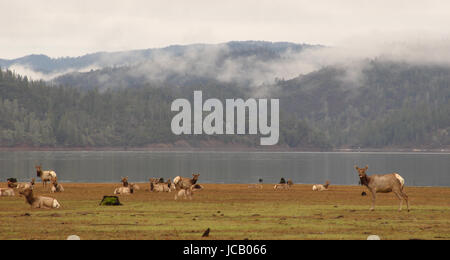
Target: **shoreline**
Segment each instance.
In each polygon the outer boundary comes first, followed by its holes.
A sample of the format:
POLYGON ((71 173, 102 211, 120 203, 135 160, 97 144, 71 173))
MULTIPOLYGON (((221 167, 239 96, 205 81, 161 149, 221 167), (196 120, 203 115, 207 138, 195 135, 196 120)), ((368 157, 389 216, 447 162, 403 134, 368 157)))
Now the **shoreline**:
POLYGON ((450 148, 433 149, 421 148, 378 148, 356 149, 347 148, 325 149, 312 148, 298 149, 294 149, 283 147, 272 147, 268 148, 252 147, 227 146, 213 147, 174 147, 151 146, 149 147, 0 147, 0 152, 71 152, 108 152, 112 151, 123 152, 201 152, 255 152, 302 153, 300 152, 309 153, 437 153, 446 154, 450 153, 450 148))
MULTIPOLYGON (((106 182, 108 181, 92 182, 87 182, 79 181, 81 182, 63 181, 58 181, 58 182, 66 185, 83 186, 96 186, 100 185, 100 186, 104 185, 108 186, 115 185, 113 186, 121 185, 121 183, 116 181, 106 182)), ((205 182, 201 182, 202 185, 206 185, 221 186, 225 187, 228 186, 241 186, 248 189, 248 185, 253 185, 258 183, 225 183, 205 182)), ((361 185, 353 184, 333 184, 332 187, 347 188, 356 188, 360 187, 363 189, 367 189, 361 185)), ((419 186, 407 185, 404 187, 415 188, 423 188, 434 189, 432 188, 441 189, 449 189, 450 186, 419 186)), ((301 187, 309 187, 313 185, 317 185, 317 183, 294 183, 294 186, 301 187)), ((141 185, 145 187, 144 185, 149 185, 149 182, 141 181, 136 181, 138 182, 133 182, 134 184, 141 185)), ((263 186, 271 188, 278 183, 264 183, 263 186)), ((35 185, 42 186, 42 184, 38 179, 35 185)), ((0 182, 0 184, 6 184, 6 182, 0 182)))

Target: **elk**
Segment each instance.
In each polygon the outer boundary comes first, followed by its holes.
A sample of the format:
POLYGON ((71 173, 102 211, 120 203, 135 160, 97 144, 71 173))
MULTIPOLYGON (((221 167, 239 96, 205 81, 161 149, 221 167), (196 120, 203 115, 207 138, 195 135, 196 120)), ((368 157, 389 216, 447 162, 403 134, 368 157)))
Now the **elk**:
MULTIPOLYGON (((121 181, 123 185, 123 187, 129 187, 129 185, 131 185, 128 181, 129 177, 128 176, 126 177, 121 177, 121 181)), ((134 190, 138 190, 141 188, 138 185, 133 183, 134 187, 134 190)))
POLYGON ((15 196, 14 190, 11 188, 0 188, 0 197, 11 197, 15 196))
POLYGON ((274 186, 274 190, 289 190, 293 184, 292 180, 288 180, 288 182, 287 183, 277 184, 274 186))
POLYGON ((177 198, 184 198, 185 200, 189 198, 191 200, 194 193, 194 189, 190 188, 185 188, 187 189, 180 189, 175 195, 174 199, 177 200, 179 199, 177 198))
POLYGON ((166 183, 150 183, 150 191, 153 192, 171 192, 172 190, 170 184, 166 183))
POLYGON ((263 189, 263 179, 259 179, 259 184, 251 184, 247 187, 250 189, 263 189))
POLYGON ((62 185, 58 183, 57 178, 57 177, 53 178, 52 177, 51 183, 52 181, 51 193, 60 192, 64 192, 64 189, 62 185))
POLYGON ((29 188, 28 188, 21 191, 20 190, 20 194, 24 196, 26 200, 26 201, 32 208, 49 209, 59 209, 61 206, 57 200, 53 198, 40 196, 34 196, 33 191, 33 189, 29 188))
POLYGON ((196 184, 200 175, 201 174, 192 174, 193 178, 189 178, 181 177, 179 176, 174 179, 173 183, 176 185, 177 189, 189 189, 191 186, 196 184))
POLYGON ((366 173, 369 167, 361 168, 354 166, 357 171, 360 179, 361 185, 366 186, 372 194, 372 206, 369 211, 373 211, 375 208, 376 197, 377 193, 388 193, 393 192, 397 196, 400 201, 399 211, 402 211, 403 201, 404 199, 407 203, 408 213, 410 210, 408 197, 403 190, 404 188, 405 181, 398 173, 394 173, 382 175, 374 175, 368 176, 366 173))
POLYGON ((318 184, 320 185, 314 185, 312 188, 313 191, 327 191, 330 185, 330 183, 328 180, 324 185, 318 184))
POLYGON ((17 187, 15 188, 20 189, 25 189, 29 188, 33 189, 35 184, 35 178, 32 178, 31 182, 29 183, 21 183, 17 184, 17 187))
POLYGON ((179 200, 177 199, 183 197, 184 199, 188 199, 188 197, 191 201, 192 199, 193 194, 194 196, 194 192, 198 192, 204 189, 204 188, 202 185, 197 184, 193 185, 189 188, 184 189, 180 189, 176 194, 175 196, 175 200, 179 200))
POLYGON ((40 177, 42 181, 44 187, 46 187, 47 182, 50 182, 52 178, 58 177, 57 176, 55 172, 50 170, 51 171, 42 171, 42 166, 35 166, 37 173, 37 177, 40 177))
POLYGON ((150 179, 150 183, 165 183, 164 180, 164 178, 150 178, 149 181, 150 179))
POLYGON ((157 179, 151 178, 150 181, 150 191, 153 192, 171 192, 177 188, 175 186, 170 179, 166 182, 161 182, 164 180, 162 179, 157 179))
POLYGON ((122 195, 129 195, 134 193, 135 185, 130 183, 128 187, 122 187, 115 189, 114 194, 117 195, 121 194, 122 195))
POLYGON ((121 177, 121 182, 123 183, 123 187, 128 187, 129 186, 128 179, 130 177, 126 176, 128 177, 121 177))

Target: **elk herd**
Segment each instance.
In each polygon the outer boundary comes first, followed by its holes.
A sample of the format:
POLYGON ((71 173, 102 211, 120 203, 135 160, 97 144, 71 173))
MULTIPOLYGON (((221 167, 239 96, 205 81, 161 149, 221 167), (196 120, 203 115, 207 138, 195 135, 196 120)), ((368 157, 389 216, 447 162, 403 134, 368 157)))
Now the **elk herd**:
MULTIPOLYGON (((408 212, 410 208, 408 197, 404 190, 405 182, 404 178, 397 173, 380 175, 376 174, 367 176, 368 166, 361 168, 355 166, 361 185, 366 187, 372 195, 372 201, 371 212, 375 209, 376 198, 378 193, 394 193, 400 201, 399 210, 401 212, 403 205, 403 201, 406 201, 408 212)), ((162 178, 158 179, 154 178, 149 179, 149 192, 166 193, 175 192, 174 200, 180 199, 191 200, 195 193, 204 189, 202 185, 198 184, 200 174, 193 174, 191 178, 178 176, 172 180, 170 179, 166 181, 162 178)), ((16 179, 11 178, 7 180, 7 188, 0 188, 0 197, 12 197, 16 195, 15 189, 21 195, 25 197, 26 202, 33 208, 52 209, 57 209, 61 207, 60 203, 55 199, 50 197, 38 196, 34 195, 34 187, 36 183, 36 178, 32 178, 30 182, 26 183, 18 183, 16 179)), ((65 192, 63 186, 58 182, 58 178, 56 172, 51 170, 44 171, 41 166, 35 166, 37 176, 41 179, 44 189, 47 187, 47 182, 51 184, 49 191, 53 193, 65 192)), ((131 195, 141 188, 137 184, 128 182, 129 177, 121 177, 122 186, 114 190, 114 195, 131 195)), ((276 191, 283 190, 290 190, 294 184, 292 180, 285 181, 283 177, 279 183, 272 188, 276 191)), ((313 185, 312 191, 322 192, 330 190, 330 181, 326 181, 326 183, 313 185)), ((260 179, 258 184, 249 185, 249 188, 263 189, 262 179, 260 179)))
MULTIPOLYGON (((0 188, 0 197, 9 196, 7 197, 15 196, 15 191, 13 190, 18 190, 20 195, 24 196, 26 203, 30 205, 32 208, 49 209, 59 209, 61 206, 57 200, 53 198, 41 196, 34 196, 34 189, 36 178, 32 178, 29 183, 18 183, 16 179, 10 177, 7 181, 8 188, 0 188)), ((48 181, 51 183, 50 192, 52 193, 59 192, 63 192, 64 190, 63 186, 58 183, 57 174, 53 171, 43 171, 41 166, 35 166, 37 177, 41 178, 43 184, 44 190, 47 186, 48 181)))
MULTIPOLYGON (((203 185, 197 184, 200 174, 193 174, 191 179, 189 178, 178 176, 173 179, 173 182, 170 178, 167 182, 162 178, 149 178, 149 192, 164 192, 166 193, 175 192, 175 200, 178 200, 180 198, 188 199, 192 200, 192 197, 195 191, 196 192, 204 189, 203 185)), ((140 188, 135 184, 128 182, 129 177, 121 177, 122 187, 115 188, 114 195, 129 195, 133 194, 135 190, 140 188)))

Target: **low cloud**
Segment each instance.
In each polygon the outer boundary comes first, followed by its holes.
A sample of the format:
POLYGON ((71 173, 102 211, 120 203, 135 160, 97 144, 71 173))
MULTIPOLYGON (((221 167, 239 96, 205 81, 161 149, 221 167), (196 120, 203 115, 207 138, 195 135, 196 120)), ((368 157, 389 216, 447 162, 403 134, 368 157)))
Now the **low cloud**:
POLYGON ((165 82, 175 76, 181 78, 193 77, 212 78, 220 81, 240 84, 258 89, 271 84, 277 79, 291 79, 330 66, 336 66, 346 70, 346 74, 341 79, 347 82, 356 83, 361 81, 361 71, 365 68, 367 61, 375 59, 413 64, 450 66, 450 38, 446 36, 440 36, 424 33, 398 34, 383 34, 379 33, 366 36, 353 37, 334 46, 306 48, 300 51, 289 49, 280 53, 275 57, 267 57, 263 54, 249 55, 234 55, 228 44, 206 45, 193 45, 182 48, 159 49, 150 51, 136 51, 117 53, 102 53, 96 63, 81 69, 71 69, 47 74, 34 71, 28 66, 15 64, 9 68, 19 74, 24 75, 36 80, 41 79, 48 81, 67 73, 78 72, 85 72, 109 66, 131 66, 122 75, 108 75, 102 74, 97 80, 99 84, 126 84, 126 77, 142 79, 149 82, 165 82))

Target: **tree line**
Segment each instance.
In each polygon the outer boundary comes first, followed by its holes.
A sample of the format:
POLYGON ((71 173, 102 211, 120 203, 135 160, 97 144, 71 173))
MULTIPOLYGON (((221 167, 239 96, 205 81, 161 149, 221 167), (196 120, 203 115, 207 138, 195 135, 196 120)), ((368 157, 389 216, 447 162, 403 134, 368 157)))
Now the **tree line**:
MULTIPOLYGON (((362 69, 357 79, 348 80, 348 68, 330 67, 290 80, 279 80, 268 87, 267 98, 280 98, 280 146, 299 149, 414 147, 442 148, 450 146, 450 69, 442 66, 413 65, 373 60, 362 69)), ((193 79, 188 82, 153 83, 134 81, 131 87, 101 91, 94 86, 88 89, 64 85, 51 85, 42 81, 33 81, 9 71, 0 71, 0 146, 7 147, 23 146, 40 147, 143 147, 154 144, 173 144, 180 142, 193 146, 212 144, 258 146, 259 136, 177 136, 171 133, 170 124, 175 113, 171 112, 171 103, 178 98, 191 98, 194 90, 202 90, 206 98, 216 98, 220 99, 253 97, 253 89, 222 82, 212 79, 193 79)))

